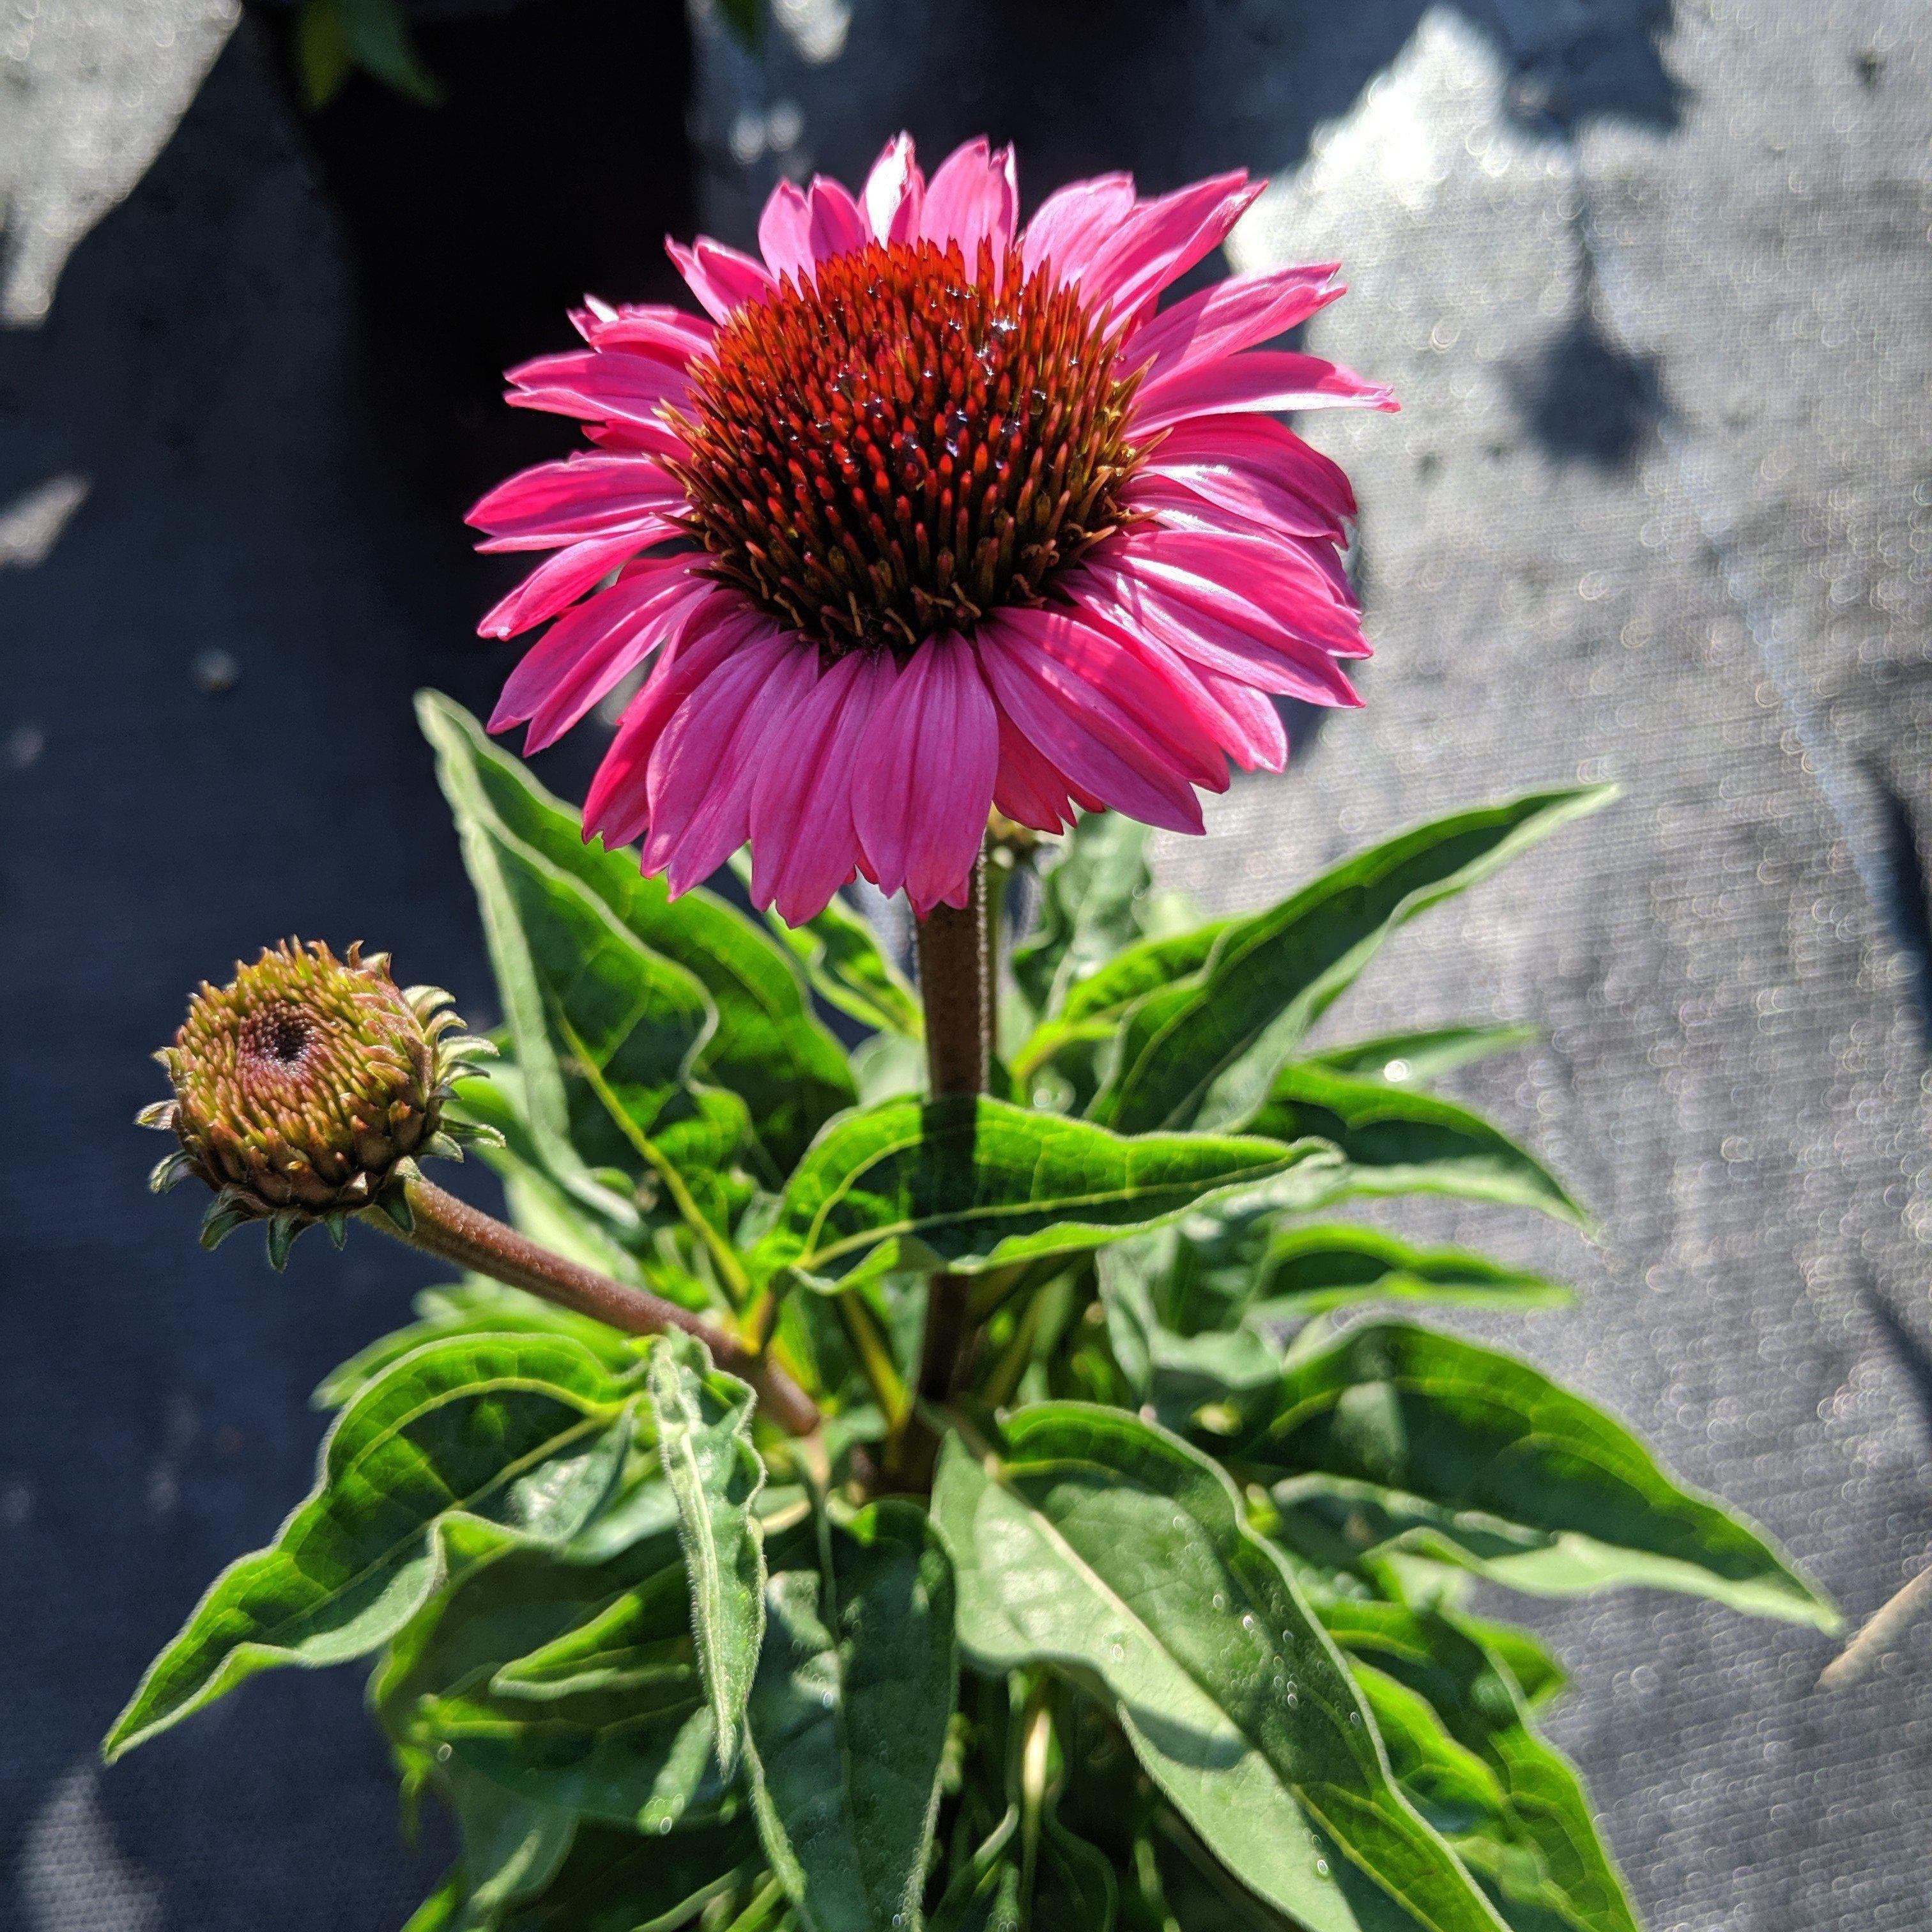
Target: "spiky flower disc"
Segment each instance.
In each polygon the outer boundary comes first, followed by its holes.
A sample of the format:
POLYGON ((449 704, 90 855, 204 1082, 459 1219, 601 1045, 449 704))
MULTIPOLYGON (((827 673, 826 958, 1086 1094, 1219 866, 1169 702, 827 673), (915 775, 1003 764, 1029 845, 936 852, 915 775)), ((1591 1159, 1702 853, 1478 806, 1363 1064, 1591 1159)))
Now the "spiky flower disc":
POLYGON ((445 1120, 451 1080, 490 1043, 450 1030, 460 1025, 440 988, 398 987, 384 954, 364 956, 358 944, 339 960, 326 944, 292 940, 268 950, 221 988, 204 982, 173 1044, 156 1055, 169 1073, 175 1096, 142 1112, 140 1123, 174 1133, 180 1144, 154 1171, 157 1192, 193 1174, 216 1192, 202 1235, 210 1247, 245 1220, 267 1220, 271 1258, 280 1267, 296 1234, 320 1220, 340 1243, 348 1214, 371 1206, 406 1217, 400 1184, 422 1153, 461 1156, 462 1142, 476 1131, 445 1120))

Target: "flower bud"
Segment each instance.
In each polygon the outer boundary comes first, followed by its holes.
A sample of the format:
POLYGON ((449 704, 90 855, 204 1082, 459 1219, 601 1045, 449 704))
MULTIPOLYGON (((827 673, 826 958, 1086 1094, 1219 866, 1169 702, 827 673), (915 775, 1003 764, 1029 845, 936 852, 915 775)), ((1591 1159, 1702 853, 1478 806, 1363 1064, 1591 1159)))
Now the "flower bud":
POLYGON ((270 1260, 280 1269, 297 1234, 320 1221, 340 1246, 350 1213, 376 1208, 406 1228, 410 1216, 402 1187, 423 1154, 462 1157, 463 1143, 494 1136, 446 1118, 452 1082, 476 1056, 494 1052, 487 1040, 461 1034, 447 994, 434 987, 398 988, 385 954, 364 955, 358 944, 339 961, 325 944, 292 940, 268 950, 220 989, 204 982, 172 1046, 155 1055, 168 1072, 175 1095, 142 1111, 139 1124, 174 1133, 180 1145, 155 1167, 150 1184, 159 1192, 193 1174, 215 1191, 201 1234, 210 1249, 245 1220, 266 1220, 270 1260))

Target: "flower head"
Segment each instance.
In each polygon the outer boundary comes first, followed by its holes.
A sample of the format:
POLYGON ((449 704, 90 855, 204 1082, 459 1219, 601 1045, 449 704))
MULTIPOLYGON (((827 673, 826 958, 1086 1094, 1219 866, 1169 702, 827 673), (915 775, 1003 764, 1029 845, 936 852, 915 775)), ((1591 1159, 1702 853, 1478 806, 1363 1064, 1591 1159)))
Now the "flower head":
POLYGON ((990 809, 1043 832, 1108 806, 1172 830, 1201 830, 1197 788, 1225 789, 1229 764, 1280 770, 1288 748, 1272 697, 1358 704, 1340 660, 1367 655, 1339 550, 1354 506, 1345 477, 1266 411, 1346 404, 1394 407, 1386 391, 1314 356, 1262 348, 1342 292, 1332 264, 1233 277, 1160 310, 1161 292, 1220 244, 1259 188, 1238 173, 1147 200, 1119 175, 1063 188, 1021 228, 1012 153, 968 143, 926 180, 904 136, 888 145, 857 198, 833 181, 779 184, 763 214, 759 261, 705 238, 670 251, 705 313, 592 303, 574 318, 586 346, 513 370, 512 402, 582 419, 596 450, 526 471, 489 493, 470 514, 490 549, 554 551, 481 626, 502 637, 556 620, 508 680, 491 728, 528 723, 530 749, 552 742, 632 674, 646 669, 586 801, 586 833, 643 845, 643 864, 682 892, 749 842, 754 898, 796 923, 857 873, 910 896, 917 912, 964 901, 990 809))
POLYGON ((405 1219, 400 1186, 418 1154, 462 1156, 462 1144, 482 1131, 444 1118, 452 1080, 474 1055, 493 1051, 487 1040, 448 1031, 461 1023, 446 1009, 449 995, 434 987, 398 988, 385 955, 364 956, 358 944, 339 961, 325 944, 294 940, 268 950, 220 989, 204 982, 173 1044, 156 1055, 169 1074, 175 1096, 142 1111, 140 1124, 174 1133, 180 1144, 155 1168, 152 1184, 160 1192, 193 1174, 216 1192, 202 1233, 211 1248, 244 1220, 267 1220, 271 1258, 280 1268, 296 1234, 320 1220, 340 1244, 350 1213, 373 1206, 405 1219))

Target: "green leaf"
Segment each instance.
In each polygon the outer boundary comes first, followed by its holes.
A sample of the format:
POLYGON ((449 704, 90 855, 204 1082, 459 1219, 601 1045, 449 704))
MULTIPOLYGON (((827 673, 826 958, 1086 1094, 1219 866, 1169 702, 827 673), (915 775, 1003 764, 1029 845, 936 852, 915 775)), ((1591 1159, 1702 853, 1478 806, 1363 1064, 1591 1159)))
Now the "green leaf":
MULTIPOLYGON (((796 958, 813 988, 832 1006, 877 1030, 899 1033, 915 1039, 923 1037, 923 1017, 918 996, 907 979, 881 951, 870 925, 836 895, 820 914, 800 927, 790 927, 773 911, 764 915, 769 928, 796 958)), ((732 860, 734 871, 741 880, 749 880, 748 862, 742 853, 732 860)))
POLYGON ((1538 1030, 1530 1026, 1462 1024, 1390 1034, 1321 1049, 1306 1056, 1304 1063, 1339 1074, 1380 1080, 1394 1085, 1426 1086, 1444 1075, 1462 1066, 1537 1041, 1538 1030))
POLYGON ((1329 1348, 1292 1360, 1262 1410, 1226 1448, 1228 1460, 1283 1486, 1277 1498, 1287 1506, 1322 1507, 1364 1550, 1396 1546, 1469 1566, 1520 1590, 1562 1594, 1620 1584, 1645 1584, 1708 1595, 1741 1610, 1836 1628, 1837 1612, 1761 1532, 1738 1516, 1676 1482, 1622 1424, 1520 1360, 1448 1335, 1392 1322, 1356 1328, 1329 1348))
POLYGON ((1120 1136, 1096 1126, 982 1097, 920 1104, 904 1099, 843 1118, 823 1133, 788 1184, 776 1223, 753 1256, 766 1274, 784 1267, 817 1287, 896 1268, 950 1268, 969 1273, 1051 1253, 1084 1251, 1161 1224, 1217 1193, 1306 1167, 1312 1185, 1328 1150, 1259 1139, 1191 1136, 1120 1136))
POLYGON ((1110 1040, 1118 1030, 1122 1017, 1136 1001, 1148 994, 1186 981, 1200 973, 1221 937, 1236 922, 1222 919, 1180 933, 1152 938, 1130 946, 1068 988, 1061 1013, 1041 1023, 1012 1063, 1016 1077, 1024 1080, 1061 1051, 1077 1042, 1110 1040))
POLYGON ((944 1445, 933 1511, 958 1572, 960 1638, 970 1660, 988 1672, 1049 1663, 1103 1684, 1147 1772, 1229 1870, 1261 1898, 1316 1932, 1352 1932, 1360 1922, 1355 1898, 1370 1880, 1431 1932, 1494 1932, 1499 1922, 1450 1851, 1394 1787, 1361 1700, 1278 1555, 1246 1529, 1234 1490, 1215 1465, 1170 1436, 1120 1412, 1055 1402, 1019 1412, 994 1452, 976 1458, 956 1436, 944 1445))
MULTIPOLYGON (((691 1634, 691 1588, 680 1564, 658 1570, 549 1642, 502 1666, 486 1679, 416 1700, 410 1734, 524 1798, 574 1810, 603 1822, 654 1832, 729 1817, 736 1802, 719 1768, 718 1732, 691 1634)), ((548 1589, 568 1588, 568 1580, 538 1579, 548 1589)))
POLYGON ((1245 1120, 1313 1022, 1356 979, 1390 934, 1416 915, 1486 878, 1532 844, 1610 800, 1612 787, 1549 790, 1457 813, 1411 830, 1346 860, 1268 911, 1227 925, 1200 971, 1138 1002, 1126 1016, 1116 1072, 1091 1109, 1094 1117, 1125 1130, 1184 1126, 1222 1126, 1245 1120))
POLYGON ((1176 916, 1175 896, 1154 896, 1145 852, 1150 831, 1145 825, 1114 812, 1084 814, 1059 845, 1057 857, 1042 872, 1032 930, 1013 950, 1010 965, 1016 984, 1035 1015, 1045 1015, 1058 1009, 1072 987, 1109 964, 1123 950, 1148 935, 1150 922, 1169 927, 1176 916))
POLYGON ((648 1383, 662 1465, 678 1505, 681 1544, 690 1581, 692 1624, 700 1666, 712 1705, 722 1771, 728 1778, 734 1769, 745 1709, 764 1634, 765 1565, 761 1528, 752 1508, 765 1478, 764 1466, 749 1438, 755 1396, 746 1384, 712 1368, 701 1342, 680 1333, 659 1336, 651 1352, 648 1383))
POLYGON ((716 1007, 696 976, 644 945, 578 878, 512 832, 496 812, 469 722, 434 693, 418 697, 418 721, 436 752, 439 777, 456 820, 464 860, 478 897, 492 964, 521 1078, 527 1126, 546 1169, 573 1193, 621 1222, 628 1204, 593 1177, 596 1167, 638 1171, 638 1155, 584 1081, 570 1078, 559 1023, 575 1038, 640 1132, 647 1133, 695 1070, 699 1050, 716 1026, 716 1007))
POLYGON ((296 16, 295 33, 296 65, 304 104, 312 112, 328 104, 336 95, 352 69, 353 58, 340 0, 304 0, 296 16))
POLYGON ((710 997, 716 1023, 696 1055, 697 1070, 743 1100, 770 1177, 776 1181, 790 1170, 812 1135, 832 1114, 852 1103, 855 1093, 843 1049, 812 1012, 791 958, 736 909, 701 888, 672 902, 663 880, 642 876, 635 854, 584 842, 580 818, 538 785, 521 764, 490 741, 472 716, 448 699, 427 692, 418 700, 424 728, 476 812, 486 812, 495 829, 568 874, 644 948, 690 974, 710 997))
POLYGON ((494 1932, 667 1932, 695 1923, 703 1907, 744 1877, 757 1841, 747 1820, 647 1837, 596 1823, 580 1826, 570 1856, 542 1893, 502 1917, 494 1932))
POLYGON ((938 1798, 941 1759, 956 1697, 954 1591, 950 1566, 922 1511, 907 1502, 872 1503, 844 1527, 826 1525, 821 1567, 774 1574, 767 1588, 768 1632, 750 1702, 748 1742, 756 1814, 767 1856, 808 1932, 896 1932, 915 1923, 938 1798))
POLYGON ((1423 1300, 1444 1306, 1526 1309, 1563 1305, 1574 1299, 1571 1289, 1529 1271, 1512 1268, 1469 1251, 1451 1247, 1419 1249, 1374 1229, 1347 1226, 1304 1226, 1274 1231, 1257 1258, 1253 1312, 1257 1318, 1305 1318, 1368 1300, 1423 1300))
POLYGON ((620 1373, 637 1361, 638 1342, 601 1322, 493 1282, 477 1282, 426 1292, 416 1299, 422 1318, 379 1338, 338 1366, 317 1387, 310 1400, 316 1408, 334 1409, 346 1406, 398 1360, 430 1343, 488 1334, 566 1336, 586 1348, 614 1373, 620 1373))
POLYGON ((1587 1224, 1588 1216, 1545 1166, 1516 1142, 1469 1109, 1434 1096, 1375 1080, 1353 1078, 1302 1064, 1284 1066, 1276 1075, 1247 1130, 1279 1139, 1323 1138, 1339 1148, 1346 1166, 1334 1180, 1330 1199, 1431 1192, 1536 1210, 1579 1226, 1587 1224))
POLYGON ((1366 1679, 1368 1665, 1422 1706, 1412 1738, 1438 1762, 1450 1750, 1466 1754, 1486 1772, 1493 1792, 1482 1826, 1460 1850, 1502 1894, 1506 1913, 1512 1900, 1552 1913, 1578 1932, 1637 1932, 1637 1922, 1621 1876, 1598 1834, 1576 1769, 1530 1727, 1522 1694, 1508 1665, 1474 1623, 1449 1612, 1340 1599, 1322 1607, 1322 1622, 1366 1679))
POLYGON ((631 1439, 634 1399, 630 1387, 580 1344, 560 1337, 485 1336, 432 1344, 405 1358, 351 1404, 324 1441, 316 1486, 267 1549, 238 1560, 217 1580, 183 1630, 152 1666, 104 1747, 110 1760, 268 1666, 337 1664, 368 1652, 394 1634, 437 1588, 448 1572, 446 1537, 467 1525, 472 1549, 497 1549, 520 1540, 559 1544, 576 1533, 608 1494, 631 1439))
POLYGON ((424 106, 440 106, 444 98, 441 85, 424 64, 416 50, 407 16, 399 0, 334 0, 340 13, 349 46, 356 64, 392 89, 424 106))

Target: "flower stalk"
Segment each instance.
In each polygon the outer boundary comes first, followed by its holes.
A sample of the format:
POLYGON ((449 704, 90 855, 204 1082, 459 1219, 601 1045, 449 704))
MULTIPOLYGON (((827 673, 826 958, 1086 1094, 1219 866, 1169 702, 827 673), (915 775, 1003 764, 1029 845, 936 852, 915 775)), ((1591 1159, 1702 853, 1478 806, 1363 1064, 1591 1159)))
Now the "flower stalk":
MULTIPOLYGON (((916 950, 920 990, 924 1009, 930 1094, 934 1099, 981 1095, 988 1090, 992 1050, 993 995, 986 862, 983 854, 975 864, 964 908, 938 905, 917 926, 916 950)), ((944 1405, 958 1387, 970 1342, 970 1278, 944 1270, 931 1277, 914 1403, 908 1408, 887 1454, 887 1473, 895 1486, 915 1491, 929 1488, 939 1437, 920 1407, 944 1405)))
POLYGON ((718 1366, 752 1386, 764 1414, 790 1434, 802 1438, 818 1430, 820 1417, 809 1397, 774 1360, 751 1351, 700 1316, 648 1291, 635 1288, 558 1256, 417 1174, 404 1181, 404 1216, 370 1210, 360 1218, 419 1250, 528 1292, 629 1334, 651 1335, 677 1328, 703 1341, 718 1366))

